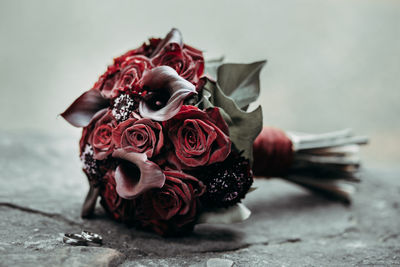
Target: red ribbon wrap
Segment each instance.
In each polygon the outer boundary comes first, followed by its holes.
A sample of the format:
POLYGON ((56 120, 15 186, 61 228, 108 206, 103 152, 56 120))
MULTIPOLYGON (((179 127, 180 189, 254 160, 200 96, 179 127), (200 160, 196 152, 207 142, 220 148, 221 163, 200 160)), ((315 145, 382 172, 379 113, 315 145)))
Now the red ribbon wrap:
POLYGON ((253 172, 255 176, 270 177, 281 177, 286 175, 292 162, 294 153, 292 143, 288 136, 281 130, 273 127, 263 127, 262 131, 255 140, 253 146, 253 154, 254 158, 253 167, 253 172))

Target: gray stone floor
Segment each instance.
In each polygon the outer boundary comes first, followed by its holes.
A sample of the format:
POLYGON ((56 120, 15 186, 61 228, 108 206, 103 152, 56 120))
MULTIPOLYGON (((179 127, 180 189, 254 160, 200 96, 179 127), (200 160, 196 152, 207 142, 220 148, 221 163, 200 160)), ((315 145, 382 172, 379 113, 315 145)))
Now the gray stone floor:
POLYGON ((80 164, 76 154, 76 139, 31 134, 0 133, 0 266, 214 266, 400 266, 400 169, 393 167, 374 167, 369 164, 361 171, 362 182, 359 186, 352 205, 348 206, 326 200, 280 180, 256 180, 257 190, 249 194, 244 203, 254 212, 248 221, 232 225, 198 225, 192 235, 182 238, 162 238, 150 233, 137 231, 110 220, 99 206, 96 218, 84 221, 79 217, 81 204, 87 190, 87 182, 80 170, 80 164), (62 244, 62 235, 66 232, 80 232, 83 228, 103 235, 105 244, 101 247, 73 247, 62 244))

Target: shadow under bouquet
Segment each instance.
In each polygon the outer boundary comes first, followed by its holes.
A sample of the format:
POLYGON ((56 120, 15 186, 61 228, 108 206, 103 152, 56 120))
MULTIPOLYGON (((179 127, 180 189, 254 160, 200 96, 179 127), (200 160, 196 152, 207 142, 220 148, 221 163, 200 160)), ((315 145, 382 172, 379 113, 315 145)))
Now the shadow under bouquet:
POLYGON ((353 136, 349 130, 323 134, 288 133, 275 128, 263 127, 261 106, 248 112, 249 105, 257 99, 260 91, 259 74, 266 61, 247 64, 225 64, 220 60, 205 62, 201 51, 183 43, 181 33, 173 28, 164 39, 153 38, 143 45, 116 58, 113 63, 89 91, 83 93, 62 115, 71 125, 83 128, 80 144, 80 156, 83 163, 83 170, 89 179, 90 188, 82 209, 82 217, 91 217, 98 199, 107 212, 115 219, 136 227, 150 230, 162 235, 175 235, 190 232, 196 223, 229 223, 243 220, 249 217, 250 211, 240 202, 252 188, 253 175, 263 177, 280 177, 320 193, 348 201, 351 189, 350 182, 357 181, 356 172, 359 166, 358 145, 366 143, 367 138, 353 136))

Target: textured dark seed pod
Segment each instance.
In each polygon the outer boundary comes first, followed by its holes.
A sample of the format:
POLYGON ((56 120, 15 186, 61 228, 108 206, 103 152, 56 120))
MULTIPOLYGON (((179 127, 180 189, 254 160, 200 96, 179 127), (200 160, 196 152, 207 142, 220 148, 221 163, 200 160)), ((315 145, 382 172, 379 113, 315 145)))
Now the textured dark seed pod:
POLYGON ((202 167, 196 170, 191 172, 191 174, 203 182, 206 186, 206 191, 200 199, 202 205, 206 210, 223 207, 229 207, 239 202, 243 199, 253 183, 253 177, 249 162, 249 161, 235 152, 232 152, 230 156, 223 162, 217 163, 207 166, 202 167))

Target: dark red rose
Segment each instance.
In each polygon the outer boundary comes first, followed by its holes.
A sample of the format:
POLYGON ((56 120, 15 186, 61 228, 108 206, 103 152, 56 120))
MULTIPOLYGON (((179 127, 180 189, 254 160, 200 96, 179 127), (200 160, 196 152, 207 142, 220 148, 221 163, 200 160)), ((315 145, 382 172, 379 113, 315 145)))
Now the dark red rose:
POLYGON ((124 91, 128 90, 137 91, 141 91, 139 84, 139 82, 141 79, 144 71, 152 68, 151 62, 148 58, 138 55, 140 56, 134 56, 126 58, 124 62, 121 63, 121 69, 118 76, 119 76, 115 83, 113 88, 111 92, 111 97, 116 97, 119 91, 124 91))
POLYGON ((105 159, 108 155, 112 153, 114 145, 112 138, 112 130, 116 127, 117 123, 115 119, 112 114, 111 110, 109 110, 96 122, 92 133, 89 139, 89 143, 91 144, 93 148, 94 154, 93 158, 97 160, 101 160, 105 159))
POLYGON ((175 151, 170 153, 167 160, 179 168, 186 169, 193 167, 208 165, 217 162, 221 162, 225 160, 231 151, 231 142, 228 136, 228 126, 220 114, 218 108, 213 108, 203 111, 193 106, 182 106, 179 113, 165 123, 165 127, 174 146, 175 151))
POLYGON ((114 59, 114 63, 115 65, 119 65, 126 60, 126 58, 134 56, 141 55, 147 57, 151 57, 154 51, 162 40, 163 39, 157 38, 150 38, 148 42, 149 43, 146 43, 142 44, 142 46, 136 49, 131 50, 122 55, 121 56, 114 59))
POLYGON ((112 168, 104 175, 104 184, 101 188, 100 194, 101 196, 101 203, 102 205, 114 219, 121 221, 129 222, 133 220, 134 212, 134 201, 124 199, 119 196, 116 191, 115 172, 112 168))
POLYGON ((187 45, 182 44, 178 43, 168 43, 153 59, 152 57, 152 62, 154 66, 158 66, 165 65, 172 67, 180 76, 194 84, 195 84, 199 81, 199 77, 203 74, 204 68, 204 61, 203 56, 201 51, 187 45))
POLYGON ((114 84, 117 79, 117 74, 121 68, 121 65, 129 58, 137 56, 140 56, 148 58, 151 55, 162 39, 156 38, 150 38, 149 43, 145 43, 137 49, 130 50, 122 55, 114 59, 114 63, 108 67, 106 72, 101 76, 95 84, 92 89, 97 90, 104 91, 106 95, 114 86, 114 84))
POLYGON ((82 135, 79 143, 80 151, 80 157, 84 151, 86 146, 89 142, 89 139, 92 133, 96 123, 100 118, 104 116, 104 115, 107 111, 107 109, 103 109, 98 112, 95 115, 91 120, 88 126, 84 127, 82 131, 82 135))
POLYGON ((205 187, 202 182, 194 177, 180 171, 167 170, 169 171, 164 171, 166 178, 165 185, 160 189, 153 189, 144 194, 141 198, 137 200, 137 218, 143 226, 149 228, 162 235, 167 234, 171 234, 177 231, 181 228, 195 221, 198 210, 198 197, 204 193, 205 187))
POLYGON ((116 187, 115 180, 115 171, 113 170, 109 170, 104 176, 104 185, 100 193, 102 197, 103 203, 103 205, 113 216, 117 220, 121 218, 121 212, 117 210, 120 207, 122 200, 116 192, 115 187, 116 187))
POLYGON ((113 139, 116 146, 124 149, 129 152, 141 153, 145 153, 149 159, 159 153, 164 143, 164 138, 162 130, 162 126, 158 123, 149 119, 142 118, 142 119, 131 118, 119 124, 113 131, 113 139))
POLYGON ((161 41, 163 39, 151 38, 148 44, 144 43, 141 47, 131 50, 120 56, 114 59, 114 64, 109 66, 107 70, 98 80, 95 84, 92 89, 100 91, 105 98, 114 98, 118 92, 118 89, 126 85, 131 88, 137 85, 138 77, 141 77, 144 70, 151 65, 149 58, 161 41))
POLYGON ((151 69, 152 67, 150 60, 146 57, 141 55, 134 55, 136 56, 125 57, 124 60, 108 68, 107 72, 100 77, 99 81, 95 84, 94 89, 100 90, 103 96, 107 98, 114 98, 118 96, 119 92, 128 90, 133 91, 140 91, 139 81, 141 80, 143 73, 146 69, 151 69))
POLYGON ((101 76, 95 84, 92 89, 100 91, 105 98, 115 98, 119 92, 127 89, 137 91, 141 89, 138 83, 142 75, 144 70, 153 68, 151 66, 160 66, 164 65, 169 66, 175 70, 179 75, 193 84, 197 84, 199 77, 203 74, 204 68, 204 59, 201 51, 187 45, 183 44, 181 35, 178 30, 174 29, 163 39, 150 39, 148 44, 144 44, 138 48, 127 52, 121 56, 114 59, 114 64, 108 67, 107 71, 101 76))
POLYGON ((103 97, 107 98, 111 98, 111 93, 117 80, 118 80, 120 75, 119 69, 119 65, 110 65, 112 66, 108 66, 107 70, 104 74, 100 76, 98 80, 94 85, 92 89, 92 90, 96 90, 100 91, 103 97))

